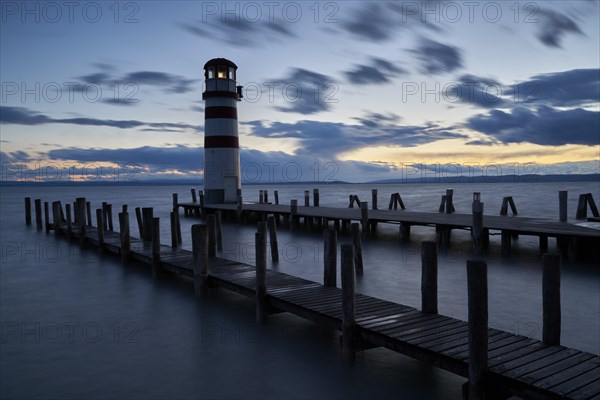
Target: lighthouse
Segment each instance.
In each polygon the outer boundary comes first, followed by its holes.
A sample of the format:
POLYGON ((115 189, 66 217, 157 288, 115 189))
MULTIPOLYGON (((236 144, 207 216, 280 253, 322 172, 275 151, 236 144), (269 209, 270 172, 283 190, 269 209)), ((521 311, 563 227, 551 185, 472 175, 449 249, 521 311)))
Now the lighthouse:
POLYGON ((224 58, 216 58, 210 60, 204 65, 205 87, 202 97, 205 102, 204 174, 204 185, 205 201, 209 204, 236 203, 241 192, 240 161, 237 115, 237 103, 242 97, 242 86, 236 86, 236 64, 224 58))

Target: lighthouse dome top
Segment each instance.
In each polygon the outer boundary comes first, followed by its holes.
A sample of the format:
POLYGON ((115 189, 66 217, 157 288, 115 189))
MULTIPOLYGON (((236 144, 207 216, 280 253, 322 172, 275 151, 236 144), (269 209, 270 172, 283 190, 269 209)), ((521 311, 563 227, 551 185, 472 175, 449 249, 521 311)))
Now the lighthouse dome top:
POLYGON ((238 68, 236 64, 231 61, 224 58, 215 58, 210 60, 204 65, 204 69, 205 69, 210 66, 223 66, 232 67, 236 69, 238 68))

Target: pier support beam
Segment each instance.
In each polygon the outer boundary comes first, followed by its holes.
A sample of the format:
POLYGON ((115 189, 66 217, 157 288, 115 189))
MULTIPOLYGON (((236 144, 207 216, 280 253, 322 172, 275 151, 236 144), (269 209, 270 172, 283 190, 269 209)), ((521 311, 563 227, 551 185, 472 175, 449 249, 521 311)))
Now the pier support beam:
POLYGON ((34 202, 35 210, 36 228, 37 230, 41 230, 43 229, 42 218, 42 214, 41 199, 35 199, 34 202))
POLYGON ((31 213, 31 198, 29 197, 25 197, 25 215, 26 225, 30 226, 32 222, 31 213))
POLYGON ((405 222, 400 222, 399 230, 400 240, 403 244, 410 241, 410 236, 411 226, 409 223, 405 222))
POLYGON ((104 217, 102 208, 97 208, 96 211, 97 232, 98 246, 100 252, 104 252, 104 231, 105 233, 104 224, 104 217))
POLYGON ((423 241, 421 247, 421 252, 422 274, 421 285, 422 311, 426 313, 438 313, 438 303, 437 299, 438 291, 438 261, 437 246, 435 242, 431 241, 423 241))
POLYGON ((296 199, 292 199, 291 201, 290 199, 290 226, 292 230, 297 228, 298 222, 299 219, 297 215, 298 209, 298 202, 296 199))
POLYGON ((122 263, 127 263, 130 257, 130 244, 131 242, 130 237, 129 214, 125 212, 122 212, 118 214, 119 221, 120 241, 121 244, 120 253, 122 263))
POLYGON ((341 246, 341 266, 342 300, 342 341, 344 358, 347 360, 354 360, 355 327, 355 278, 353 266, 354 253, 352 245, 345 244, 341 246))
POLYGON ((361 220, 362 230, 365 235, 369 233, 370 227, 369 228, 368 207, 368 202, 360 202, 361 220))
POLYGON ((324 286, 336 287, 337 273, 336 274, 337 262, 337 233, 335 229, 327 228, 323 231, 324 235, 324 275, 323 282, 324 286))
POLYGON ((49 210, 49 206, 48 202, 44 202, 44 211, 45 231, 47 235, 50 231, 50 227, 51 225, 50 223, 49 210))
POLYGON ((271 254, 271 259, 274 263, 279 261, 278 243, 277 236, 275 218, 272 214, 267 217, 267 225, 269 234, 269 238, 271 254))
POLYGON ((478 255, 481 253, 482 247, 483 221, 484 203, 480 201, 480 194, 475 192, 472 205, 472 232, 473 246, 474 254, 478 255))
POLYGON ((488 298, 487 275, 487 264, 482 261, 467 260, 468 293, 469 348, 468 371, 468 400, 482 400, 484 397, 484 390, 483 373, 487 370, 488 354, 488 298))
MULTIPOLYGON (((141 209, 142 213, 142 230, 143 228, 142 235, 143 241, 150 242, 152 241, 152 228, 153 212, 153 208, 149 207, 145 207, 141 209)), ((137 213, 137 208, 136 211, 137 213)))
POLYGON ((504 257, 508 257, 511 255, 512 241, 512 232, 508 230, 502 230, 501 233, 501 255, 504 257))
POLYGON ((560 279, 561 281, 560 270, 560 255, 556 254, 545 254, 543 257, 543 274, 542 285, 543 307, 543 328, 542 341, 548 345, 560 345, 561 323, 560 279))
POLYGON ((192 260, 194 279, 194 291, 196 296, 199 297, 208 294, 208 243, 207 228, 206 224, 194 224, 191 228, 192 242, 193 262, 192 260))
POLYGON ((364 271, 363 270, 362 244, 362 242, 360 229, 360 225, 357 223, 352 223, 351 226, 352 244, 353 250, 354 264, 357 275, 362 275, 364 271))

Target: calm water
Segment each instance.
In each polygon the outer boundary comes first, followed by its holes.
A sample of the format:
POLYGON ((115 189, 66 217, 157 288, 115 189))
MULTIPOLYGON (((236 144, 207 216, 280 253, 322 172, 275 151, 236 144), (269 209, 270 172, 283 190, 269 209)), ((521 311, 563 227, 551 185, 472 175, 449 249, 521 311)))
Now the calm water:
MULTIPOLYGON (((111 202, 116 212, 123 203, 133 207, 153 206, 161 221, 161 241, 169 243, 168 213, 171 207, 171 193, 178 192, 181 200, 189 199, 189 187, 85 187, 70 186, 53 188, 1 188, 1 209, 2 256, 0 272, 1 327, 0 362, 0 398, 271 398, 275 399, 356 398, 458 399, 463 379, 384 349, 374 349, 359 354, 353 367, 342 361, 336 333, 287 314, 272 315, 265 327, 255 325, 253 301, 216 289, 207 300, 195 301, 190 283, 167 277, 154 283, 148 270, 138 265, 124 267, 113 257, 100 258, 94 249, 82 249, 24 225, 23 198, 29 196, 47 201, 62 200, 63 204, 83 194, 97 208, 103 200, 111 202)), ((489 271, 490 325, 536 338, 541 336, 541 259, 535 238, 522 237, 514 244, 515 253, 510 262, 499 258, 499 237, 493 237, 487 258, 489 271)), ((357 291, 414 306, 420 306, 420 241, 435 238, 434 228, 413 228, 411 244, 399 246, 396 226, 381 226, 377 238, 364 240, 365 275, 357 281, 357 291)), ((591 263, 563 263, 562 285, 563 345, 600 354, 600 269, 591 263)), ((600 197, 598 183, 520 183, 514 184, 454 184, 456 212, 469 212, 472 191, 481 191, 487 214, 498 214, 502 196, 513 195, 521 216, 558 218, 558 190, 569 190, 569 217, 574 217, 578 193, 592 192, 597 202, 600 197)), ((322 206, 346 206, 350 192, 370 202, 370 188, 379 188, 379 208, 386 206, 391 192, 400 191, 408 210, 436 211, 446 185, 319 185, 322 206)), ((439 259, 439 312, 466 320, 466 280, 465 261, 468 256, 469 232, 453 232, 453 248, 439 259)), ((301 232, 292 235, 282 227, 279 232, 281 263, 268 267, 316 281, 322 280, 322 246, 319 234, 301 232)), ((253 263, 253 225, 224 224, 224 257, 253 263)), ((286 204, 294 197, 302 204, 304 186, 246 186, 244 200, 258 200, 258 189, 279 190, 280 202, 286 204)), ((189 231, 194 219, 182 218, 183 246, 190 249, 189 231)), ((137 229, 132 217, 132 230, 137 229)))

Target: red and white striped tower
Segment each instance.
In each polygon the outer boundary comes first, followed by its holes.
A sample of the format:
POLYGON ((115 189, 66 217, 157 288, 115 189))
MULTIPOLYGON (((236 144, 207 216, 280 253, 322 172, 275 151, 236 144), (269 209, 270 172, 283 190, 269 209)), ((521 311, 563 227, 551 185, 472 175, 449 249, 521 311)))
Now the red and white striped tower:
POLYGON ((240 159, 237 116, 237 102, 241 100, 242 96, 241 86, 236 86, 236 76, 237 66, 233 62, 223 58, 210 59, 204 66, 205 76, 205 90, 202 97, 205 102, 204 181, 205 202, 211 204, 232 203, 237 202, 239 193, 241 195, 240 159))

